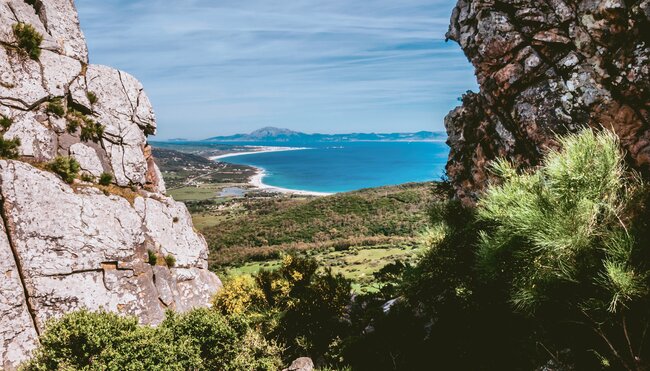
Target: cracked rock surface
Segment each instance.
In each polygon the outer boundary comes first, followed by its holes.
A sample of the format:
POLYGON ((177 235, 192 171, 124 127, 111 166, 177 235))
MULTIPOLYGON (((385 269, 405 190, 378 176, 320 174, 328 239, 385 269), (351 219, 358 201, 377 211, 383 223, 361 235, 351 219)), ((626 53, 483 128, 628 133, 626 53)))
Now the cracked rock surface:
POLYGON ((577 131, 586 126, 611 129, 618 134, 628 155, 629 163, 648 177, 650 170, 650 0, 585 0, 577 1, 555 0, 459 0, 452 14, 448 38, 458 42, 475 69, 480 89, 478 93, 469 92, 463 96, 463 105, 453 110, 445 119, 451 151, 446 171, 458 194, 466 203, 472 203, 491 177, 487 165, 497 157, 506 158, 523 167, 536 166, 547 149, 554 147, 554 135, 577 131))
POLYGON ((157 324, 162 320, 166 309, 182 311, 209 305, 211 298, 221 285, 217 276, 207 270, 207 243, 193 228, 190 215, 184 205, 165 196, 165 185, 146 139, 156 131, 156 122, 152 106, 141 84, 129 74, 108 67, 88 64, 88 51, 72 0, 0 0, 0 115, 10 119, 10 125, 0 128, 0 134, 5 140, 20 139, 19 156, 16 160, 0 160, 0 302, 0 369, 12 370, 29 357, 38 344, 38 336, 48 320, 78 309, 103 310, 136 316, 143 324, 157 324), (58 176, 46 170, 44 164, 58 156, 68 156, 77 159, 86 180, 69 185, 58 176), (40 57, 33 59, 20 49, 12 27, 19 22, 29 24, 43 36, 40 57), (82 135, 82 131, 90 122, 104 128, 95 138, 82 135), (113 185, 100 187, 96 181, 105 173, 112 174, 113 185), (170 268, 164 261, 171 254, 177 263, 170 268), (156 263, 148 261, 149 251, 159 257, 156 263))

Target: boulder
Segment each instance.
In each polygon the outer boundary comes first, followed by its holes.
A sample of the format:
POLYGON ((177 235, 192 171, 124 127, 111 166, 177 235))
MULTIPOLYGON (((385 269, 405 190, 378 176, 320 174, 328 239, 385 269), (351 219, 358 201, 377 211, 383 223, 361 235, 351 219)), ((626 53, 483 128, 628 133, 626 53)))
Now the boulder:
POLYGON ((289 367, 284 369, 283 371, 313 371, 314 369, 314 364, 310 357, 300 357, 292 362, 292 363, 289 367))

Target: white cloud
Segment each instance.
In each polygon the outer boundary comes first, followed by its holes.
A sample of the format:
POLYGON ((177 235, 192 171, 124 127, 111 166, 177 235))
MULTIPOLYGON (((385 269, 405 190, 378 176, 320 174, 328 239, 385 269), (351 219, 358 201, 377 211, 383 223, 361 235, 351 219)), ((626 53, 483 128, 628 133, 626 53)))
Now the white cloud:
POLYGON ((111 65, 127 71, 141 79, 156 108, 161 137, 204 137, 216 134, 245 131, 270 124, 306 131, 334 132, 339 131, 392 131, 398 128, 412 130, 442 130, 442 117, 457 103, 456 98, 475 85, 472 69, 457 45, 443 41, 454 2, 435 0, 370 1, 336 0, 297 0, 291 1, 247 0, 219 1, 197 0, 103 0, 77 0, 77 5, 91 51, 91 62, 111 65))

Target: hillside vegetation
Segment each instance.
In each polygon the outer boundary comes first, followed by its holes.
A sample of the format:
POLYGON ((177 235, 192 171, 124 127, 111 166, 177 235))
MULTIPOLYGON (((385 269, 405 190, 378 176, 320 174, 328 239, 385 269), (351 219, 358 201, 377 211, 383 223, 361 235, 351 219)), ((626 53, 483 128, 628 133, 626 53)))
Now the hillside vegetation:
POLYGON ((239 262, 249 259, 265 259, 277 256, 277 251, 323 248, 344 249, 351 246, 362 246, 413 243, 428 223, 427 209, 433 201, 443 199, 445 192, 439 183, 415 183, 404 185, 369 189, 323 197, 307 199, 279 198, 244 200, 234 207, 237 211, 221 217, 225 220, 214 226, 205 228, 201 230, 208 241, 211 253, 210 262, 217 265, 239 262))

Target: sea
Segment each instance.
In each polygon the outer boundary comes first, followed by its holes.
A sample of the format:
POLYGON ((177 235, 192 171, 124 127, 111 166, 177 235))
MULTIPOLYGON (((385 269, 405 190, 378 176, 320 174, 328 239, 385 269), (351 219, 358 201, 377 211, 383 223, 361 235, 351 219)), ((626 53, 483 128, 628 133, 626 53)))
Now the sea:
POLYGON ((449 151, 448 146, 443 142, 390 142, 298 143, 286 142, 278 143, 252 142, 238 143, 229 142, 228 144, 235 145, 306 148, 299 150, 255 153, 224 158, 218 161, 247 165, 263 169, 265 174, 262 181, 265 185, 287 189, 310 192, 335 193, 351 191, 360 189, 413 182, 422 182, 442 179, 449 151))

